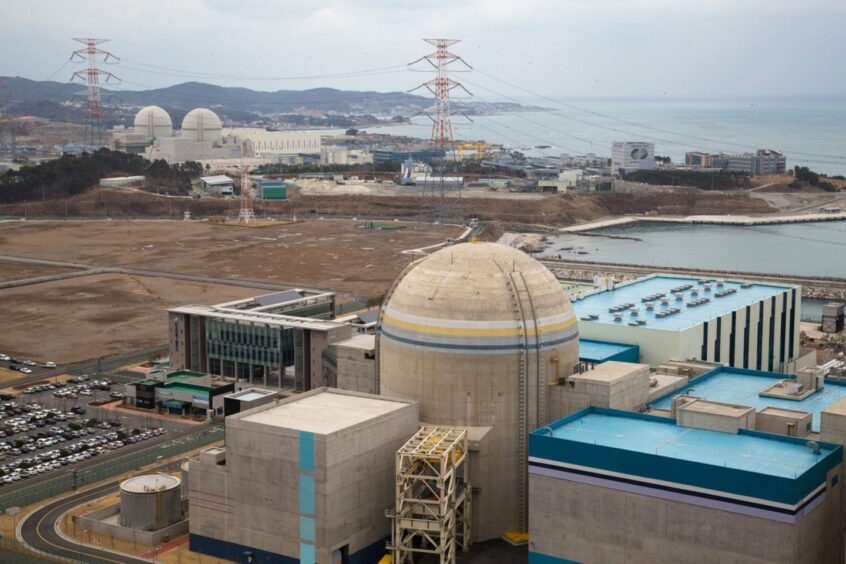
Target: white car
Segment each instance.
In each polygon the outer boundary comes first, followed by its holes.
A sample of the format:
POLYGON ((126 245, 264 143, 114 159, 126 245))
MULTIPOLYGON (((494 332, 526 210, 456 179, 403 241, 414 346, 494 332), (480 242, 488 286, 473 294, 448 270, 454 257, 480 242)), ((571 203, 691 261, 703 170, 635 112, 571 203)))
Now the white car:
POLYGON ((20 367, 19 370, 21 373, 30 374, 32 373, 32 370, 30 368, 24 367, 20 367))
POLYGON ((56 363, 51 361, 49 361, 42 364, 43 369, 44 368, 47 368, 52 369, 56 368, 56 363))
POLYGON ((21 363, 28 366, 37 366, 37 364, 35 361, 29 360, 25 360, 21 363))
POLYGON ((0 353, 0 360, 3 361, 8 361, 10 360, 10 356, 5 354, 0 353))

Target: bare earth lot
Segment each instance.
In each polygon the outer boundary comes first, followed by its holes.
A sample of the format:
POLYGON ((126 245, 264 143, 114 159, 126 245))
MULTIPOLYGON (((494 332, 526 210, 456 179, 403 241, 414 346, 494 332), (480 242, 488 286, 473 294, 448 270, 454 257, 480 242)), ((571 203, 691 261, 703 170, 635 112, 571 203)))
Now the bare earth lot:
POLYGON ((5 262, 0 262, 0 282, 3 282, 64 273, 73 271, 74 269, 50 266, 32 265, 19 263, 5 262))
MULTIPOLYGON (((259 228, 217 226, 202 222, 134 221, 29 222, 0 224, 0 255, 84 263, 89 265, 116 266, 226 278, 263 280, 329 289, 361 295, 380 296, 411 258, 403 250, 435 244, 462 232, 454 227, 415 229, 411 223, 407 229, 387 231, 358 229, 358 222, 328 220, 259 228)), ((0 339, 0 352, 63 363, 151 347, 166 343, 166 308, 185 303, 210 304, 261 294, 268 291, 228 285, 109 273, 92 275, 0 290, 4 321, 0 339)), ((48 274, 39 268, 0 260, 0 269, 13 273, 48 274)))
POLYGON ((0 294, 4 307, 4 330, 0 335, 0 350, 7 354, 65 363, 152 347, 166 343, 166 308, 183 303, 212 303, 242 298, 257 294, 254 289, 231 286, 205 284, 174 280, 111 274, 101 274, 3 290, 0 294))

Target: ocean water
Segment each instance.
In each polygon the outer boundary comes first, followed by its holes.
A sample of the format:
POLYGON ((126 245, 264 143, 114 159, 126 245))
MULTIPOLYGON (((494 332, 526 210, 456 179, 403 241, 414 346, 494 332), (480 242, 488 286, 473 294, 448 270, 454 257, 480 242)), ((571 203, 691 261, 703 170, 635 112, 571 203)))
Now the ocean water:
MULTIPOLYGON (((579 154, 592 152, 600 156, 610 156, 612 141, 653 141, 658 155, 670 156, 674 162, 683 162, 685 151, 700 150, 736 152, 761 148, 781 150, 786 153, 789 167, 800 165, 831 175, 846 174, 846 97, 781 97, 777 98, 726 98, 720 99, 674 98, 611 99, 521 100, 524 104, 543 106, 553 111, 525 112, 467 118, 462 115, 452 116, 453 135, 456 140, 481 140, 502 144, 535 156, 558 156, 562 153, 579 154)), ((413 118, 414 124, 369 128, 368 132, 381 132, 427 139, 431 132, 431 123, 426 116, 413 118)))
POLYGON ((846 278, 846 221, 759 226, 736 226, 643 222, 597 230, 592 233, 628 237, 624 239, 564 234, 551 237, 552 242, 542 255, 597 262, 638 264, 642 265, 715 269, 748 272, 846 278))

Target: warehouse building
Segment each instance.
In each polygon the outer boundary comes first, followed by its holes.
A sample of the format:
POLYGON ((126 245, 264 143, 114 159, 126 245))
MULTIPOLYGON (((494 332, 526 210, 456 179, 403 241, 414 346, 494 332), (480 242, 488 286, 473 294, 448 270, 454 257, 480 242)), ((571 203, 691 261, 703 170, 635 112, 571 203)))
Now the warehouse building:
POLYGON ((190 550, 233 561, 286 563, 343 562, 367 564, 380 560, 391 529, 384 510, 394 504, 395 453, 418 429, 418 410, 415 402, 323 388, 226 417, 226 447, 207 449, 189 462, 189 490, 191 514, 189 540, 190 550))
POLYGON ((705 360, 745 368, 769 371, 789 371, 794 369, 796 359, 800 356, 799 338, 801 299, 801 290, 798 286, 765 284, 731 280, 706 280, 661 274, 649 276, 618 285, 613 290, 601 290, 586 294, 572 304, 580 320, 580 333, 583 338, 635 344, 640 347, 641 362, 656 366, 667 360, 705 360))
POLYGON ((532 433, 529 440, 530 563, 609 562, 790 562, 811 564, 842 561, 840 555, 843 539, 840 526, 842 446, 742 429, 734 433, 677 425, 674 419, 589 407, 532 433))
POLYGON ((201 305, 180 306, 169 310, 169 355, 173 368, 192 370, 278 388, 284 387, 306 390, 323 385, 323 351, 332 343, 349 338, 353 330, 350 324, 335 321, 335 294, 296 289, 211 306, 201 305))

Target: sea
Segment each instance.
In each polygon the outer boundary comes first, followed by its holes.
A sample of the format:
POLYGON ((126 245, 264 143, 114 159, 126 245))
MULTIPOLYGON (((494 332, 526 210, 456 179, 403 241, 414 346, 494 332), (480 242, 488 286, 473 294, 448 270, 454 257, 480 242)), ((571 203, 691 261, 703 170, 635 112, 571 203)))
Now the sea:
MULTIPOLYGON (((592 231, 596 236, 569 234, 549 236, 550 244, 540 256, 552 256, 572 260, 645 265, 660 267, 681 267, 713 269, 757 273, 846 278, 846 221, 833 221, 759 226, 740 226, 651 222, 642 222, 592 231)), ((803 299, 803 319, 820 320, 822 300, 803 299)))
MULTIPOLYGON (((655 143, 657 155, 668 156, 676 163, 683 163, 685 151, 738 152, 765 148, 785 151, 789 167, 800 165, 828 175, 846 175, 846 97, 807 97, 704 98, 655 97, 641 98, 519 99, 522 104, 546 108, 542 110, 467 117, 457 113, 451 117, 454 139, 468 141, 482 140, 503 145, 531 156, 559 157, 562 153, 577 154, 592 153, 609 158, 613 141, 650 141, 655 143)), ((370 133, 386 133, 428 139, 431 133, 431 122, 427 116, 418 116, 409 124, 365 128, 370 133)))

